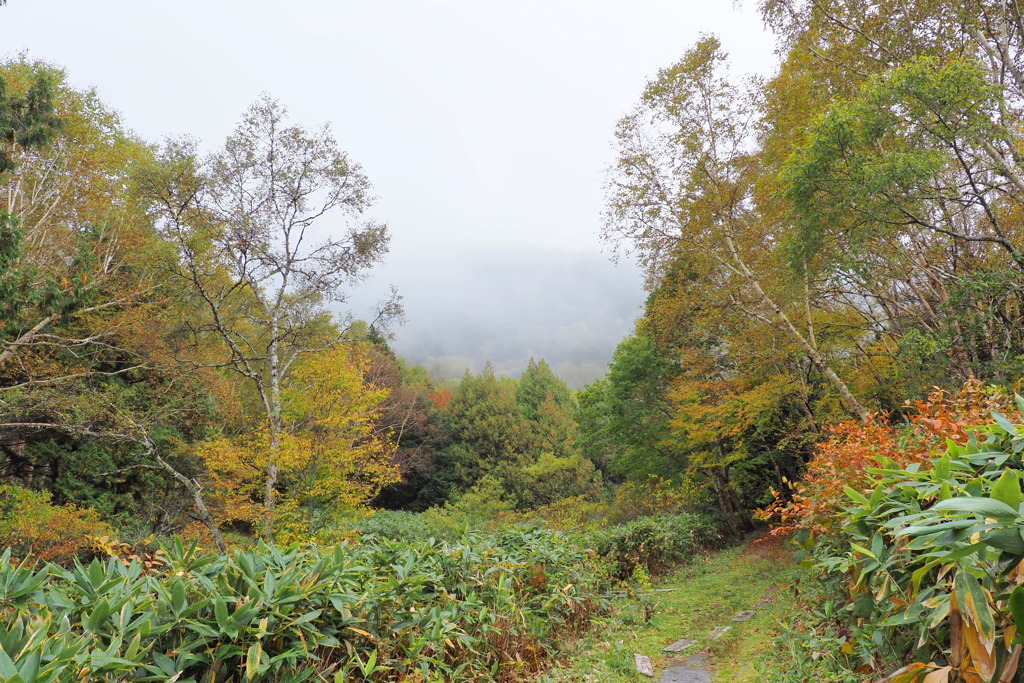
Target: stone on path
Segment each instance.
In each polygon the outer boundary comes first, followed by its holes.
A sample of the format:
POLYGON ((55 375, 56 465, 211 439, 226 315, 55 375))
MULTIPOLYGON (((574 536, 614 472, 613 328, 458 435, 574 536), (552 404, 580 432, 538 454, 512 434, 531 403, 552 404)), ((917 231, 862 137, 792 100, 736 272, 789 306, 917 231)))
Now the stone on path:
POLYGON ((670 653, 680 652, 690 647, 698 642, 697 640, 683 638, 679 640, 663 649, 663 652, 670 653))
POLYGON ((666 669, 659 683, 711 683, 713 679, 711 673, 705 669, 689 667, 682 665, 677 665, 666 669))
POLYGON ((708 640, 716 640, 720 638, 727 632, 731 629, 731 626, 717 626, 710 632, 708 636, 708 640))
POLYGON ((774 586, 770 586, 768 590, 760 600, 752 609, 759 609, 766 606, 771 601, 774 596, 778 591, 778 587, 773 585, 774 586))
POLYGON ((743 611, 738 614, 733 618, 732 622, 742 622, 747 620, 755 616, 755 611, 743 611))
POLYGON ((646 655, 635 653, 634 658, 636 667, 639 673, 650 677, 654 677, 654 673, 653 664, 650 658, 646 655))
POLYGON ((698 654, 690 657, 684 662, 670 667, 666 669, 659 683, 711 683, 713 679, 711 672, 705 668, 708 663, 706 656, 698 654))

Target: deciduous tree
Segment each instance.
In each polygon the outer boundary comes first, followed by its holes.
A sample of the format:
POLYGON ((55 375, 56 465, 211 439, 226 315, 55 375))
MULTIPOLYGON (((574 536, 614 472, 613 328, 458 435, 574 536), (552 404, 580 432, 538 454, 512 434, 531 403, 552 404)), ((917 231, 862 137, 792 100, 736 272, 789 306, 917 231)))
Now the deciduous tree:
POLYGON ((646 89, 635 112, 622 119, 616 131, 620 159, 612 171, 604 233, 607 240, 630 243, 648 272, 649 284, 654 289, 670 263, 677 259, 700 268, 699 275, 709 296, 729 297, 733 306, 751 317, 775 325, 799 345, 803 353, 835 390, 849 410, 865 421, 869 412, 834 369, 809 330, 798 326, 801 289, 779 271, 778 250, 786 226, 764 220, 752 193, 759 171, 756 133, 761 113, 755 80, 739 87, 730 81, 725 69, 725 57, 716 38, 706 37, 695 46, 677 64, 662 70, 646 89))
MULTIPOLYGON (((294 367, 305 354, 329 350, 343 341, 344 322, 333 324, 326 303, 344 303, 349 287, 386 253, 388 239, 385 225, 360 219, 372 201, 369 182, 359 167, 340 150, 327 126, 313 131, 287 122, 285 107, 265 95, 249 108, 223 148, 205 160, 199 160, 194 142, 171 143, 165 148, 160 164, 143 176, 142 185, 163 234, 175 243, 179 255, 175 274, 186 282, 203 307, 202 316, 190 322, 189 331, 197 345, 214 338, 220 349, 217 365, 242 375, 259 398, 267 445, 263 502, 266 535, 271 535, 285 432, 284 396, 294 367), (347 217, 355 221, 342 231, 333 221, 347 217)), ((390 318, 398 313, 396 299, 384 303, 380 315, 390 318)))
POLYGON ((282 397, 282 430, 274 447, 267 423, 252 433, 231 439, 223 438, 206 443, 200 450, 210 469, 219 514, 226 521, 258 525, 266 514, 261 502, 268 459, 276 458, 278 463, 280 504, 275 509, 275 525, 282 540, 306 537, 330 530, 341 518, 361 510, 382 488, 398 480, 398 469, 392 459, 397 444, 392 432, 378 430, 379 411, 390 390, 370 384, 365 377, 371 363, 364 345, 347 344, 304 356, 295 367, 282 397))

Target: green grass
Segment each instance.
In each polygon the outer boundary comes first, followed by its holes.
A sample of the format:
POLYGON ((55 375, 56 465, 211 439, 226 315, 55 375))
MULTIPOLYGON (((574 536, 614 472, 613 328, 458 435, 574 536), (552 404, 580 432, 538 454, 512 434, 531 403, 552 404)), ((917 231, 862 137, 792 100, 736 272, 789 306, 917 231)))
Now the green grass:
POLYGON ((603 619, 587 637, 576 642, 562 664, 546 673, 543 681, 600 681, 604 683, 649 680, 635 670, 633 653, 646 654, 652 658, 658 677, 671 664, 697 652, 706 653, 717 683, 757 680, 752 663, 766 658, 774 649, 773 641, 781 632, 780 623, 791 618, 795 605, 790 592, 780 586, 791 584, 796 567, 789 549, 778 540, 750 542, 705 556, 653 585, 646 595, 624 596, 616 601, 616 611, 603 619), (680 655, 664 655, 661 649, 682 638, 700 640, 680 655), (750 620, 738 623, 731 621, 739 612, 753 608, 767 593, 771 596, 750 620), (709 641, 705 639, 715 626, 732 626, 719 640, 709 641))

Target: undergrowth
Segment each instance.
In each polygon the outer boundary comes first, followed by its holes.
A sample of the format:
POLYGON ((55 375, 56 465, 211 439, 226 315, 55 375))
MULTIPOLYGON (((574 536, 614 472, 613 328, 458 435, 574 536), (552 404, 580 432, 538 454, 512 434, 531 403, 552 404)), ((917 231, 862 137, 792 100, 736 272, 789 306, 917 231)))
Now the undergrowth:
POLYGON ((14 564, 8 551, 0 560, 0 678, 17 683, 138 680, 191 682, 246 681, 369 681, 514 680, 534 674, 546 664, 551 646, 565 635, 583 628, 599 606, 600 577, 594 570, 593 554, 558 532, 518 527, 490 536, 470 535, 455 543, 371 540, 359 545, 345 543, 328 550, 260 546, 223 557, 202 553, 177 541, 156 561, 111 559, 69 566, 14 564))

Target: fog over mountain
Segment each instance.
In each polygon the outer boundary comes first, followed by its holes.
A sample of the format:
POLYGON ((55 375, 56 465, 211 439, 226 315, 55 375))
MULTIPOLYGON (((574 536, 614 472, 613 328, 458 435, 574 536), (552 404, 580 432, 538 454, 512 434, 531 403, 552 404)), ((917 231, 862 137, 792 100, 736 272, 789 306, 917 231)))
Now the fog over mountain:
POLYGON ((350 302, 356 315, 367 315, 376 297, 384 291, 384 283, 394 284, 402 295, 406 314, 406 324, 394 328, 393 348, 401 357, 425 366, 439 379, 459 378, 467 368, 477 373, 489 360, 499 374, 518 376, 531 357, 546 359, 558 375, 576 389, 604 375, 616 345, 631 332, 645 299, 640 271, 630 263, 615 264, 601 252, 563 249, 471 247, 452 252, 399 251, 389 256, 387 264, 375 270, 375 278, 358 290, 350 302), (444 263, 443 267, 431 268, 430 263, 444 263))

